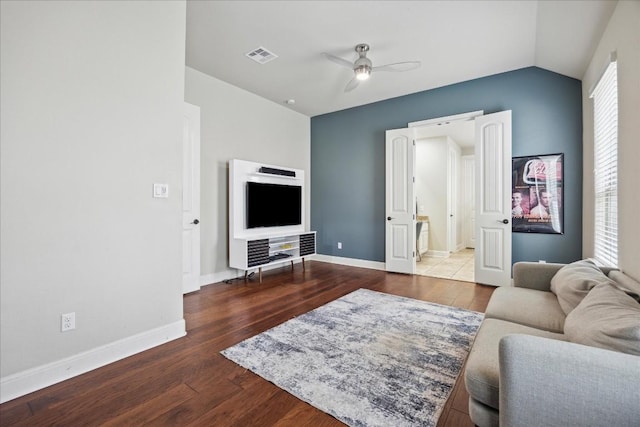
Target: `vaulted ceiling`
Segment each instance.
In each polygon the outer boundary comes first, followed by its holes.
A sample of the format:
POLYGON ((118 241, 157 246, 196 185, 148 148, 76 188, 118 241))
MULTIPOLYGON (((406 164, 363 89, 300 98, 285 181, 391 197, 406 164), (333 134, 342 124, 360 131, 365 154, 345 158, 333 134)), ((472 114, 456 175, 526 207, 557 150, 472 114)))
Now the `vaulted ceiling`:
POLYGON ((597 43, 616 5, 616 1, 599 0, 579 1, 504 1, 188 1, 186 60, 188 66, 306 115, 313 116, 529 66, 536 66, 578 79, 582 78, 597 43), (360 43, 370 44, 369 58, 374 66, 405 61, 421 61, 421 68, 405 72, 376 72, 353 91, 345 92, 344 88, 353 76, 353 71, 328 60, 324 52, 352 61, 358 57, 353 47, 360 43), (264 64, 255 62, 244 55, 260 46, 275 54, 278 58, 264 64))

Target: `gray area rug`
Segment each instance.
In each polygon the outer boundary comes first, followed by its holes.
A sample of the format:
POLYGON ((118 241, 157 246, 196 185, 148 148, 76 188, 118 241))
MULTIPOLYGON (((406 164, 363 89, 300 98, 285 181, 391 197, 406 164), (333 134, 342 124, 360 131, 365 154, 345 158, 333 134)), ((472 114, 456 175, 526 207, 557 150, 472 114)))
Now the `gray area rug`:
POLYGON ((439 416, 459 374, 483 315, 475 312, 367 290, 360 289, 347 295, 222 351, 224 356, 259 375, 295 396, 351 426, 435 426, 439 416))

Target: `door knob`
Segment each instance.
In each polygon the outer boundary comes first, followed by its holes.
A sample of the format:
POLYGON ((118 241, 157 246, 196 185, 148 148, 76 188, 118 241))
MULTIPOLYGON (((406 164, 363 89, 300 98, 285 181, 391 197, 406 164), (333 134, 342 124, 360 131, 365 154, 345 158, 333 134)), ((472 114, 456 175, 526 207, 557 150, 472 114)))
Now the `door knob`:
POLYGON ((504 219, 502 220, 498 220, 498 222, 500 222, 504 224, 508 224, 509 222, 509 220, 508 219, 504 219))
POLYGON ((389 216, 388 218, 387 216, 387 220, 389 220, 389 221, 393 219, 393 218, 389 216))
POLYGON ((199 224, 200 221, 198 219, 194 219, 194 221, 190 224, 195 224, 195 225, 199 224))

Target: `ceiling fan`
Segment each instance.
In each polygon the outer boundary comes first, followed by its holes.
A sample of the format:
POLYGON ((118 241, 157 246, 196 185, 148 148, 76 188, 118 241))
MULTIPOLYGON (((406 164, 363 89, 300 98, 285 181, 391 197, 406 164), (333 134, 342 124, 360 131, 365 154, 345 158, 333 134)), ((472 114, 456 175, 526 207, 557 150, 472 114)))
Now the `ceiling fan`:
POLYGON ((344 59, 325 52, 324 56, 329 60, 337 64, 353 70, 355 75, 352 79, 345 87, 344 91, 348 92, 356 88, 361 81, 367 80, 372 72, 377 71, 389 71, 396 72, 409 71, 420 67, 421 61, 413 61, 394 63, 373 67, 372 62, 366 55, 370 48, 368 44, 361 43, 355 46, 355 50, 358 54, 358 58, 353 63, 344 59))

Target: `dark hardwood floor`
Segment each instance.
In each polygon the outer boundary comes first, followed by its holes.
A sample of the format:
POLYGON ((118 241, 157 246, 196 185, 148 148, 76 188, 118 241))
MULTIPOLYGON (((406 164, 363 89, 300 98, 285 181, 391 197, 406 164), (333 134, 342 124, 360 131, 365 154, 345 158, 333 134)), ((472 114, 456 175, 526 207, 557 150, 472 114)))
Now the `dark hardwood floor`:
MULTIPOLYGON (((295 268, 285 267, 264 273, 263 283, 259 284, 257 279, 210 285, 184 297, 184 312, 188 332, 187 336, 47 388, 0 405, 0 426, 91 426, 95 425, 134 426, 343 426, 340 422, 221 356, 220 351, 245 339, 360 288, 364 288, 483 312, 493 291, 492 287, 463 282, 419 276, 410 276, 312 261, 307 261, 305 272, 298 263, 295 268)), ((467 394, 460 376, 440 418, 439 426, 471 426, 467 408, 467 394)))

